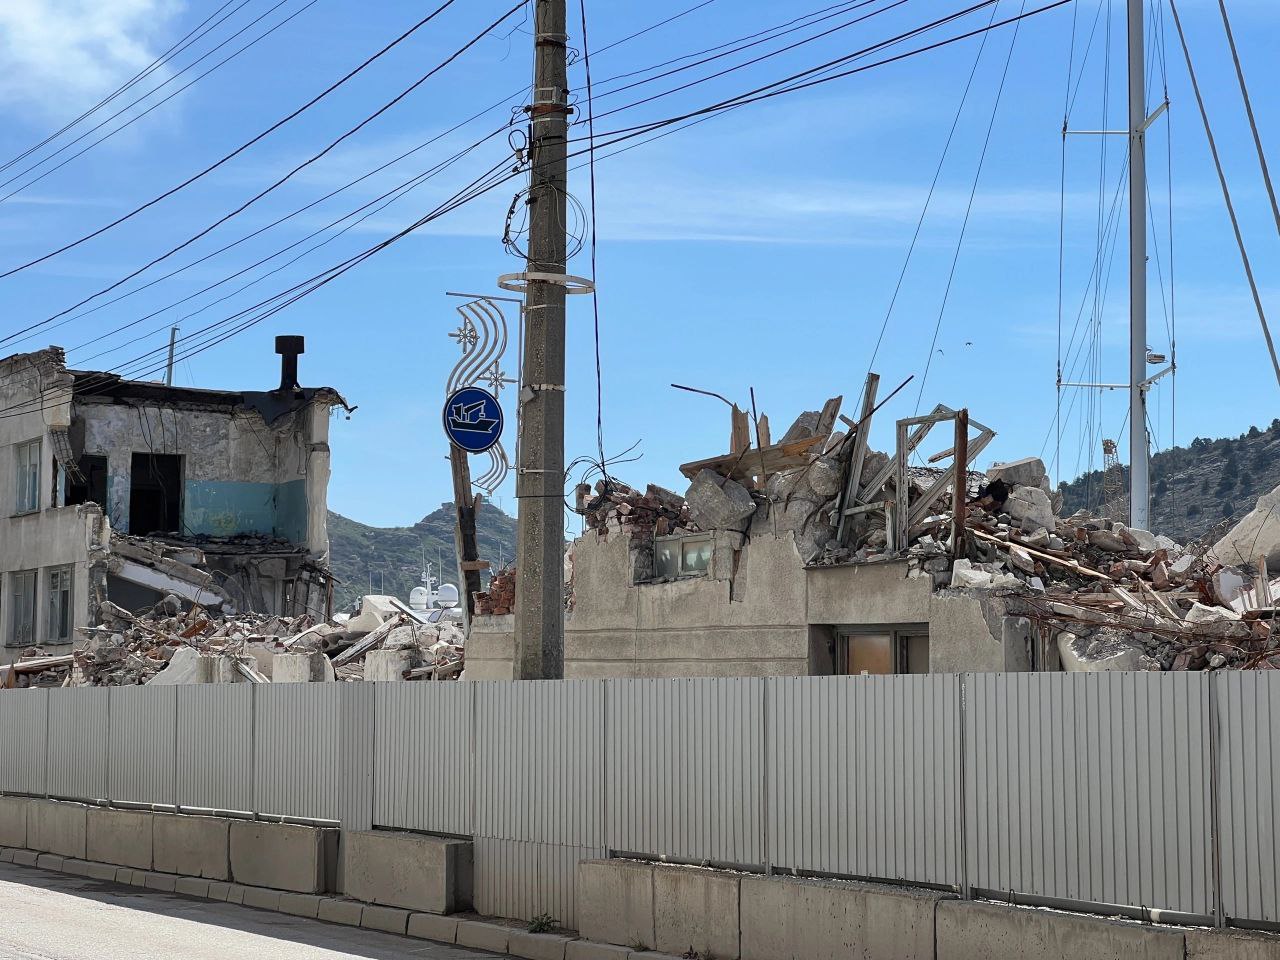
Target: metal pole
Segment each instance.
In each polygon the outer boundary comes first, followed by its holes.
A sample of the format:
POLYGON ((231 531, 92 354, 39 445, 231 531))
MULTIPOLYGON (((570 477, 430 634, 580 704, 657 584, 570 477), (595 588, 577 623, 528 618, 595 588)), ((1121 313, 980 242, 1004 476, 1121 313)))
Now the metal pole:
POLYGON ((1130 526, 1149 529, 1149 453, 1146 416, 1147 289, 1146 176, 1145 138, 1146 116, 1145 95, 1144 0, 1128 0, 1128 46, 1130 177, 1130 404, 1129 419, 1130 441, 1130 526))
MULTIPOLYGON (((553 281, 526 279, 526 337, 519 414, 520 441, 517 462, 518 532, 515 675, 517 679, 558 679, 563 677, 563 638, 565 285, 553 281)), ((531 122, 528 272, 562 277, 566 270, 568 84, 565 0, 536 0, 534 96, 528 111, 531 122)))
POLYGON ((172 386, 174 369, 176 340, 179 329, 178 325, 171 327, 167 361, 165 382, 167 386, 172 386))

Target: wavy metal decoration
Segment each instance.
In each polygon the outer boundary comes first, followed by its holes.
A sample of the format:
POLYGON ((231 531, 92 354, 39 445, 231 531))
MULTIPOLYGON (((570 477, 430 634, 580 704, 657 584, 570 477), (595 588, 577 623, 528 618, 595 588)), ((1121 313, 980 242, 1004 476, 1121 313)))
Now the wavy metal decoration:
MULTIPOLYGON (((463 354, 448 377, 446 395, 467 386, 482 386, 500 400, 502 388, 518 382, 503 370, 502 361, 508 342, 508 332, 505 316, 498 304, 487 298, 476 298, 456 308, 462 319, 460 327, 449 334, 459 345, 463 354)), ((490 464, 486 472, 474 480, 472 484, 491 497, 510 473, 510 463, 500 440, 488 453, 490 464)))

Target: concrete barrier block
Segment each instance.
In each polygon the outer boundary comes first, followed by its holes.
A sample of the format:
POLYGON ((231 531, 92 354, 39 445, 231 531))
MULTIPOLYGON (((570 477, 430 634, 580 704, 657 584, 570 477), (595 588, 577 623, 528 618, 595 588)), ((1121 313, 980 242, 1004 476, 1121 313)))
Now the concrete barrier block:
POLYGON ((265 910, 278 911, 282 895, 280 891, 258 887, 246 886, 243 893, 242 905, 265 910))
POLYGON ((32 800, 28 808, 27 825, 27 846, 36 851, 57 854, 61 856, 85 859, 87 847, 87 809, 84 805, 60 801, 32 800))
POLYGON ((618 945, 598 943, 586 940, 577 940, 568 944, 566 948, 566 960, 629 960, 632 952, 629 947, 618 945))
POLYGON ((456 944, 499 953, 506 953, 512 928, 478 921, 460 921, 457 928, 456 944))
POLYGON ((409 918, 407 929, 407 936, 451 944, 456 943, 458 919, 430 913, 413 913, 409 918))
POLYGON ((1184 933, 1179 930, 1076 914, 1000 904, 957 901, 939 904, 936 920, 937 960, 1023 960, 1027 957, 1051 960, 1183 960, 1186 950, 1184 933))
POLYGON ((16 848, 25 848, 27 844, 27 821, 28 811, 31 801, 25 798, 0 796, 0 845, 16 848))
POLYGON ((289 893, 281 893, 279 907, 280 912, 302 917, 317 918, 320 904, 324 898, 317 895, 289 893))
POLYGON ((740 875, 727 872, 693 867, 655 866, 653 870, 653 903, 655 930, 654 947, 657 951, 679 955, 689 951, 713 956, 721 960, 736 960, 740 954, 740 875))
POLYGON ((317 916, 322 921, 359 927, 364 904, 351 900, 327 898, 321 901, 317 916))
POLYGON ((131 885, 134 871, 130 868, 121 867, 116 869, 114 880, 117 884, 131 885))
POLYGON ((290 824, 235 820, 231 822, 229 838, 229 858, 232 878, 238 883, 300 893, 320 893, 326 891, 332 870, 331 851, 337 834, 336 830, 290 824))
POLYGON ((410 911, 394 907, 367 905, 363 908, 360 924, 362 928, 377 930, 401 935, 405 935, 410 911))
POLYGON ((1280 935, 1230 930, 1212 930, 1192 929, 1185 932, 1187 960, 1280 960, 1280 935))
POLYGON ((388 831, 353 831, 343 834, 344 894, 365 902, 436 914, 448 914, 471 907, 472 842, 388 831))
POLYGON ((619 860, 580 861, 577 878, 579 932, 588 940, 625 946, 651 948, 655 941, 653 865, 647 863, 619 860))
POLYGON ((182 895, 200 898, 208 898, 211 881, 192 877, 178 877, 175 886, 175 892, 182 895))
POLYGON ((33 850, 15 850, 13 856, 12 862, 17 865, 30 866, 36 866, 39 854, 33 850))
POLYGON ((523 931, 511 931, 507 951, 511 956, 523 958, 527 960, 565 960, 567 946, 573 938, 549 934, 536 934, 523 931))
POLYGON ((86 824, 86 853, 89 860, 148 870, 153 869, 153 815, 149 812, 100 808, 88 808, 86 824))
POLYGON ((240 884, 232 883, 228 885, 226 902, 236 904, 243 904, 246 891, 248 888, 240 884))
POLYGON ((156 870, 194 877, 225 881, 231 878, 229 863, 229 832, 232 821, 224 818, 167 814, 154 814, 153 819, 153 865, 156 870))
POLYGON ((48 870, 62 872, 66 858, 53 853, 42 853, 37 856, 36 865, 38 868, 48 870))
POLYGON ((226 902, 228 898, 230 889, 232 885, 230 883, 219 881, 210 881, 206 896, 208 899, 226 902))
POLYGON ((85 877, 90 877, 90 863, 87 861, 72 859, 65 859, 61 868, 62 872, 85 877))
POLYGON ((140 873, 144 879, 142 884, 145 888, 165 892, 176 892, 177 877, 169 874, 144 871, 135 871, 135 881, 140 873))
POLYGON ((87 876, 93 879, 108 882, 113 882, 119 868, 116 865, 90 862, 88 866, 87 876))
POLYGON ((741 957, 745 960, 835 960, 853 955, 884 960, 929 960, 934 957, 934 916, 936 905, 949 895, 925 891, 858 882, 780 877, 744 877, 741 881, 741 957))
POLYGON ((14 850, 10 848, 0 849, 0 863, 12 863, 13 861, 14 850))

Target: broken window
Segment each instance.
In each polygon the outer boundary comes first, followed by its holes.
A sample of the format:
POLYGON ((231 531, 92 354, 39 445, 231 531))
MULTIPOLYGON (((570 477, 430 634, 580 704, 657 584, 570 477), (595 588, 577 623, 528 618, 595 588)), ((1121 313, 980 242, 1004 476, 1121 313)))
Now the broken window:
POLYGON ((9 646, 30 646, 34 640, 36 580, 36 570, 14 572, 11 576, 12 627, 9 638, 9 646))
POLYGON ((72 505, 90 502, 105 506, 107 497, 108 457, 93 455, 84 455, 78 462, 80 473, 84 479, 83 483, 68 478, 65 500, 66 505, 72 505))
POLYGON ((40 499, 39 487, 40 475, 41 439, 36 439, 15 445, 16 482, 15 487, 16 495, 15 512, 19 514, 34 512, 39 509, 40 499))
POLYGON ((48 605, 47 642, 51 644, 71 643, 73 626, 72 603, 72 579, 73 567, 68 565, 51 568, 48 572, 48 605))
POLYGON ((135 535, 145 535, 158 532, 180 532, 182 477, 181 457, 177 455, 142 453, 133 453, 131 460, 129 532, 135 535))
POLYGON ((713 544, 710 536, 682 537, 655 537, 654 552, 653 579, 669 579, 685 576, 702 576, 707 574, 713 551, 713 544))

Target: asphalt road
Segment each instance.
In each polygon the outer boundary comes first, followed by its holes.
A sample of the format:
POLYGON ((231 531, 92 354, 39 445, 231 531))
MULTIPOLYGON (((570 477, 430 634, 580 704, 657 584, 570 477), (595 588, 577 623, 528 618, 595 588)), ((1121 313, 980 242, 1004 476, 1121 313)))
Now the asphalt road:
POLYGON ((0 864, 0 959, 11 960, 279 960, 336 960, 355 957, 370 960, 474 960, 497 955, 234 905, 185 897, 19 866, 0 864))

